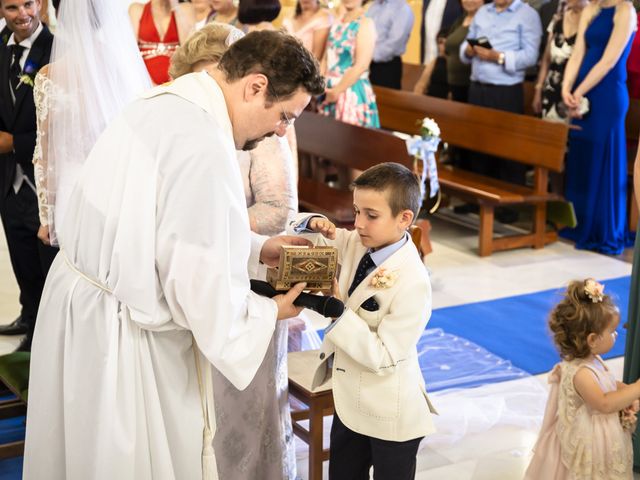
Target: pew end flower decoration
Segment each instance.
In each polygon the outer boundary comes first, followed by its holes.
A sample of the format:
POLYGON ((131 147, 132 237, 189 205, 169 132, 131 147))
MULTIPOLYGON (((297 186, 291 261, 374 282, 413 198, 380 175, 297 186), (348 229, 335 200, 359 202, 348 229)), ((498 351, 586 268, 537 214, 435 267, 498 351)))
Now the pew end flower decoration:
POLYGON ((383 289, 392 287, 395 283, 398 277, 397 272, 391 271, 384 268, 380 267, 373 275, 371 279, 370 285, 377 289, 383 289))
POLYGON ((409 154, 414 156, 414 170, 420 177, 420 185, 422 198, 425 199, 427 179, 429 183, 429 199, 438 196, 434 206, 430 209, 430 213, 434 213, 438 207, 440 202, 439 194, 440 190, 438 179, 437 165, 435 157, 440 141, 441 131, 436 121, 428 116, 417 122, 420 128, 420 136, 416 135, 407 140, 407 146, 409 154), (421 172, 419 167, 420 163, 422 167, 421 172))
POLYGON ((435 120, 431 118, 425 117, 421 122, 420 126, 421 128, 421 135, 423 139, 432 138, 438 138, 439 141, 441 132, 439 127, 435 120))

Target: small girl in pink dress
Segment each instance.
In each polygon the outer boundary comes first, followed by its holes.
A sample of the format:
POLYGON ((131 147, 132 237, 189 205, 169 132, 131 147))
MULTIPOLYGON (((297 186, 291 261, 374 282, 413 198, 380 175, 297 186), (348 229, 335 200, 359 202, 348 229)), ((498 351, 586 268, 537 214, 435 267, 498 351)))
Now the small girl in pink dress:
POLYGON ((564 298, 554 309, 549 320, 549 326, 563 361, 554 367, 550 375, 551 390, 538 440, 534 448, 534 455, 525 475, 525 480, 612 480, 633 478, 631 434, 635 427, 640 395, 640 380, 629 385, 616 381, 600 356, 612 349, 617 337, 617 328, 620 321, 619 312, 609 296, 604 294, 604 286, 593 279, 570 282, 564 298))

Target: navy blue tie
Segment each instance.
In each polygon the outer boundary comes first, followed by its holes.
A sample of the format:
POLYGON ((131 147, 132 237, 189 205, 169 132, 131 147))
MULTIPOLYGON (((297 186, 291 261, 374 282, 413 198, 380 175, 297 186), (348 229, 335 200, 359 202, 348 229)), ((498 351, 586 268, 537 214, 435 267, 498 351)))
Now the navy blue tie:
POLYGON ((14 103, 15 101, 16 92, 20 84, 21 69, 20 62, 25 47, 17 44, 12 44, 9 48, 11 55, 11 63, 9 69, 9 75, 10 85, 13 96, 14 103))
POLYGON ((362 281, 367 275, 370 270, 376 266, 372 259, 369 253, 366 253, 362 258, 359 263, 353 280, 348 292, 350 297, 356 288, 362 281))

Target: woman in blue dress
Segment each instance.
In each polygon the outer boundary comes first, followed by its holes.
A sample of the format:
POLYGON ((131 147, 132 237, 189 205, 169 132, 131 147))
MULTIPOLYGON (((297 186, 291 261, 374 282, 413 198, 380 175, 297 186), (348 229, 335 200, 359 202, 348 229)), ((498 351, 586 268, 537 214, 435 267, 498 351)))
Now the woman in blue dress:
POLYGON ((626 197, 627 169, 625 135, 625 118, 629 103, 626 81, 626 65, 636 25, 636 15, 631 2, 626 0, 605 0, 590 3, 583 11, 574 50, 567 65, 562 90, 563 99, 574 119, 573 124, 581 128, 570 132, 569 149, 565 173, 565 195, 574 205, 578 222, 577 228, 562 230, 561 235, 575 242, 576 248, 593 250, 608 254, 619 254, 629 242, 629 234, 626 225, 626 197))

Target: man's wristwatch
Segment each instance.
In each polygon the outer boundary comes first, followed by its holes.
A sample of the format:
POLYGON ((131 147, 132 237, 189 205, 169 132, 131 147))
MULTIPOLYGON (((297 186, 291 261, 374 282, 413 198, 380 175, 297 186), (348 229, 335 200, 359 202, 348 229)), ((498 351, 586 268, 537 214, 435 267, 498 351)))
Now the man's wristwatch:
POLYGON ((500 65, 504 65, 505 61, 505 54, 504 52, 500 52, 498 58, 497 63, 500 65))

